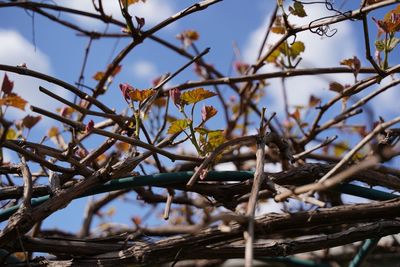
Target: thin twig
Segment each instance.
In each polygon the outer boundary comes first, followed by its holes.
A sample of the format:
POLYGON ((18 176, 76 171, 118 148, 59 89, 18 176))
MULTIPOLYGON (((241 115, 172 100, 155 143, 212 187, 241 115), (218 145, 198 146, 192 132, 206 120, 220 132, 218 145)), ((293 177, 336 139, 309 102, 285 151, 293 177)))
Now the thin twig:
MULTIPOLYGON (((379 124, 377 127, 366 136, 352 149, 342 158, 342 160, 337 163, 334 168, 333 168, 321 178, 318 182, 318 183, 322 183, 326 181, 341 168, 350 161, 357 152, 365 145, 383 130, 395 124, 400 122, 400 117, 396 118, 387 122, 379 124)), ((295 189, 294 192, 289 192, 282 194, 276 196, 275 199, 278 201, 282 201, 286 199, 292 195, 292 194, 297 191, 295 189)))
POLYGON ((256 167, 253 181, 253 185, 251 191, 249 201, 247 207, 246 215, 249 219, 247 231, 244 232, 244 237, 246 246, 245 253, 245 267, 253 267, 253 259, 254 227, 254 221, 255 211, 257 203, 258 195, 261 185, 265 178, 264 168, 265 154, 265 147, 266 143, 264 122, 265 108, 262 108, 262 116, 260 122, 259 133, 257 137, 256 163, 256 167))
MULTIPOLYGON (((333 177, 322 182, 318 182, 298 187, 291 193, 297 195, 308 192, 317 192, 326 190, 339 184, 345 181, 345 180, 361 171, 376 166, 379 162, 378 157, 372 157, 365 160, 358 164, 354 165, 342 172, 338 174, 333 177)), ((276 196, 275 199, 276 201, 280 201, 284 200, 279 196, 276 196)))
POLYGON ((24 155, 21 155, 21 163, 20 167, 23 178, 24 183, 23 202, 23 207, 28 210, 32 209, 31 208, 31 202, 33 187, 32 176, 24 155))
POLYGON ((231 146, 238 145, 242 145, 246 143, 254 142, 256 140, 257 136, 256 135, 253 135, 249 136, 239 137, 228 141, 222 144, 215 149, 210 155, 206 157, 199 167, 196 170, 187 184, 188 188, 192 187, 198 179, 205 168, 223 151, 227 148, 231 146))
POLYGON ((293 155, 293 159, 296 160, 303 158, 308 155, 317 150, 320 149, 320 148, 328 145, 338 138, 338 136, 336 135, 334 136, 329 138, 327 137, 322 143, 317 145, 314 147, 300 153, 293 155))

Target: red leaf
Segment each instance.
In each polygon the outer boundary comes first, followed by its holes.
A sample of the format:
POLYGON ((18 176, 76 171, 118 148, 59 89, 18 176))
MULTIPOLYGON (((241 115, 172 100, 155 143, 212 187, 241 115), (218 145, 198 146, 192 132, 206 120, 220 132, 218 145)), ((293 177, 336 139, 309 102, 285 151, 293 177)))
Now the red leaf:
POLYGON ((244 75, 249 68, 251 66, 248 64, 240 61, 236 61, 234 64, 234 66, 237 72, 240 74, 244 75))
POLYGON ((90 120, 88 124, 87 124, 85 128, 85 132, 88 133, 92 131, 94 127, 94 121, 92 120, 90 120))
POLYGON ((145 20, 146 19, 135 16, 136 21, 138 25, 138 30, 141 30, 142 28, 145 24, 145 20))
POLYGON ((174 88, 169 91, 170 97, 175 105, 179 108, 183 107, 182 106, 181 92, 180 91, 178 88, 174 88))
POLYGON ((161 81, 163 77, 164 76, 160 76, 156 77, 155 79, 153 79, 152 83, 153 87, 156 87, 161 81))
POLYGON ((128 84, 126 82, 125 84, 121 84, 119 85, 123 96, 127 103, 129 103, 130 98, 129 93, 134 90, 134 88, 128 84))
POLYGON ((10 80, 9 79, 6 73, 5 73, 2 85, 1 90, 2 91, 7 95, 11 93, 14 85, 14 82, 10 80))

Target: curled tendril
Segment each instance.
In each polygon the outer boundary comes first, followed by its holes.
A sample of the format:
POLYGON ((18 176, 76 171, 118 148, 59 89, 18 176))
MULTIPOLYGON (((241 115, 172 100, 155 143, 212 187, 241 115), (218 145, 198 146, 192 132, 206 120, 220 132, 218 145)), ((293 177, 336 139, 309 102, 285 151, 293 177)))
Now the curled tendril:
POLYGON ((342 15, 343 16, 347 19, 354 21, 355 19, 350 16, 351 15, 351 11, 349 11, 343 12, 335 8, 334 5, 335 0, 316 1, 306 2, 295 0, 292 1, 300 3, 304 5, 311 4, 324 4, 327 10, 330 11, 337 13, 334 15, 328 16, 314 20, 309 23, 310 32, 311 32, 320 36, 332 37, 336 34, 338 30, 336 28, 330 29, 332 28, 328 25, 322 25, 316 28, 317 29, 312 29, 313 24, 314 24, 320 21, 335 17, 338 15, 342 15))
POLYGON ((331 29, 329 25, 322 25, 316 28, 315 30, 311 28, 312 23, 314 23, 318 21, 319 20, 315 20, 315 21, 310 22, 309 27, 310 27, 309 31, 322 37, 323 36, 330 37, 334 36, 337 32, 339 30, 335 29, 337 28, 331 29))

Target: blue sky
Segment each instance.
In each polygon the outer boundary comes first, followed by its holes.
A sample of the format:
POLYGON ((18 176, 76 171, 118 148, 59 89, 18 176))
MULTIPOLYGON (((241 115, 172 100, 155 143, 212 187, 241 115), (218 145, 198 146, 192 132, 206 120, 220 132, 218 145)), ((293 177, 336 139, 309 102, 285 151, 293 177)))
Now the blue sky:
MULTIPOLYGON (((87 38, 76 36, 76 32, 51 22, 37 14, 33 16, 21 9, 13 8, 1 8, 0 13, 0 63, 12 65, 26 63, 29 68, 46 73, 73 84, 77 81, 80 72, 84 50, 88 42, 87 38)), ((200 50, 211 46, 211 52, 205 57, 206 61, 214 65, 224 74, 237 75, 232 69, 232 62, 235 61, 234 47, 239 47, 242 61, 252 63, 264 34, 275 1, 256 0, 250 1, 226 0, 205 10, 191 15, 160 31, 157 35, 175 44, 180 45, 175 36, 184 30, 195 29, 200 33, 200 40, 196 43, 200 50)), ((108 106, 120 111, 127 107, 118 87, 119 83, 126 82, 138 88, 146 88, 151 86, 151 81, 156 77, 167 72, 172 72, 188 61, 184 58, 164 48, 150 40, 146 40, 122 62, 122 72, 116 77, 107 94, 101 98, 108 106)), ((331 38, 322 38, 309 32, 300 33, 297 38, 305 43, 306 49, 304 59, 298 68, 315 67, 338 67, 341 60, 355 56, 363 60, 365 54, 362 33, 361 22, 344 22, 333 26, 339 31, 331 38)), ((352 74, 345 75, 326 75, 318 78, 303 76, 286 80, 290 105, 303 105, 307 103, 310 94, 326 97, 330 97, 335 94, 328 90, 329 81, 351 83, 353 79, 352 74)), ((98 71, 104 70, 111 60, 129 41, 128 39, 95 40, 89 55, 88 64, 85 73, 85 85, 95 86, 95 82, 91 77, 98 71)), ((52 111, 61 106, 38 91, 39 84, 71 100, 74 97, 64 90, 53 85, 35 79, 9 74, 11 80, 15 80, 15 90, 33 104, 52 111)), ((145 30, 171 15, 195 2, 176 0, 167 1, 159 0, 149 0, 144 4, 133 5, 130 10, 132 14, 146 19, 145 30)), ((45 222, 45 227, 58 227, 74 231, 78 229, 87 198, 74 201, 66 210, 58 212, 45 222), (61 222, 69 222, 64 227, 61 222)), ((400 95, 394 87, 371 103, 377 115, 384 115, 388 120, 396 115, 394 108, 400 95)), ((260 105, 265 105, 271 111, 276 111, 280 117, 283 109, 280 80, 272 80, 260 105)), ((63 19, 76 23, 86 29, 94 29, 98 31, 120 32, 119 27, 107 27, 103 24, 64 14, 54 13, 63 19)), ((311 17, 303 19, 292 18, 291 22, 297 25, 305 25, 314 17, 322 14, 329 15, 323 5, 305 6, 311 17)), ((58 4, 91 11, 91 0, 56 0, 58 4)), ((43 119, 31 135, 32 140, 39 141, 52 121, 43 119)), ((198 80, 189 69, 170 82, 170 86, 190 80, 198 80)), ((117 18, 121 18, 116 1, 105 0, 105 11, 117 18)), ((129 224, 129 206, 116 214, 116 220, 129 224)), ((343 5, 343 10, 356 7, 356 1, 336 1, 338 5, 343 5)), ((371 40, 376 36, 376 28, 369 16, 371 40)), ((23 113, 14 111, 8 115, 15 119, 23 117, 23 113)), ((233 93, 226 87, 222 87, 227 98, 233 93)), ((211 123, 211 127, 218 127, 218 117, 211 123)), ((140 207, 134 206, 138 215, 144 211, 140 207)), ((272 71, 273 67, 267 66, 261 72, 272 71)), ((371 14, 378 18, 382 17, 382 12, 371 14)), ((279 36, 271 36, 270 44, 279 36)), ((363 66, 370 66, 366 61, 362 61, 363 66)), ((366 123, 361 114, 360 123, 366 123)), ((384 85, 390 78, 381 81, 384 85)), ((392 56, 391 63, 397 63, 392 56)))

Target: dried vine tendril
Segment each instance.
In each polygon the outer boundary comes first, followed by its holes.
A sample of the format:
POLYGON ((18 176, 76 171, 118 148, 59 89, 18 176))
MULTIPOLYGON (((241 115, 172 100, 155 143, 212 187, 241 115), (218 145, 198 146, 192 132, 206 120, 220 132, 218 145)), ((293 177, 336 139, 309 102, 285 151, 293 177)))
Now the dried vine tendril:
POLYGON ((337 14, 333 15, 324 17, 314 20, 309 23, 309 31, 322 37, 323 36, 330 37, 334 36, 337 32, 337 28, 331 29, 332 28, 328 25, 322 25, 318 27, 315 29, 312 28, 312 25, 320 21, 331 18, 338 16, 336 15, 341 15, 345 17, 350 20, 354 21, 354 18, 351 17, 351 11, 349 11, 343 12, 335 8, 334 5, 335 0, 316 1, 306 2, 296 0, 292 0, 295 2, 300 3, 304 5, 313 4, 325 4, 326 9, 329 11, 335 12, 337 14))

